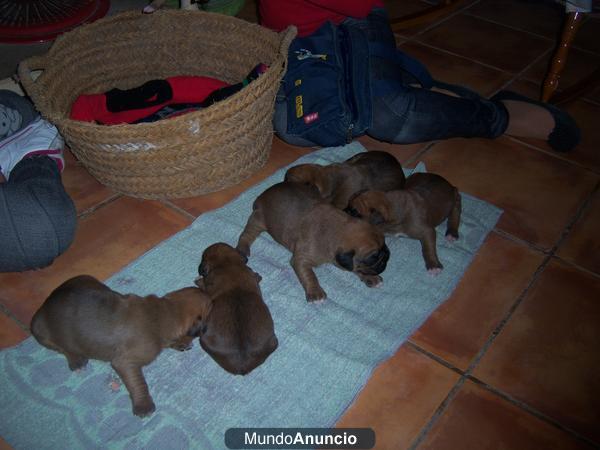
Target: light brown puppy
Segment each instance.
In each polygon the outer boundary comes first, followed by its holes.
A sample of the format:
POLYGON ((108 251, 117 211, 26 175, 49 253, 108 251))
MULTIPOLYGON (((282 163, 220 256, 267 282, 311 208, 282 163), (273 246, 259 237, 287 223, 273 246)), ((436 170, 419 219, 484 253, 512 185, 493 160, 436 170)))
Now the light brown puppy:
POLYGON ((293 253, 291 264, 303 287, 308 301, 325 300, 326 294, 319 284, 313 268, 325 263, 332 263, 345 270, 354 272, 367 286, 372 287, 379 285, 383 281, 379 274, 384 271, 389 257, 389 251, 385 243, 383 234, 373 226, 364 221, 349 216, 321 198, 318 191, 312 186, 296 183, 283 182, 272 186, 257 197, 253 205, 253 211, 239 239, 237 247, 243 254, 250 256, 250 247, 261 232, 266 231, 278 242, 293 253))
POLYGON ((436 236, 435 227, 448 218, 446 236, 447 240, 453 241, 459 238, 458 231, 461 212, 461 199, 459 191, 441 176, 429 173, 420 173, 409 176, 406 181, 405 189, 386 192, 376 191, 368 191, 360 193, 350 200, 347 211, 350 215, 363 218, 387 234, 403 234, 411 238, 420 240, 427 270, 433 275, 440 273, 443 267, 438 258, 436 248, 436 236))
POLYGON ((261 277, 246 265, 247 258, 236 249, 224 243, 216 243, 205 249, 198 271, 202 278, 197 284, 205 290, 212 302, 212 308, 204 323, 199 337, 201 346, 222 367, 230 373, 245 375, 264 362, 267 358, 278 347, 278 341, 274 331, 274 325, 269 309, 263 300, 259 284, 261 277))
POLYGON ((141 369, 156 358, 164 348, 172 346, 178 349, 181 337, 198 334, 203 320, 210 310, 210 300, 202 290, 196 287, 185 288, 167 294, 162 298, 155 296, 140 297, 132 294, 126 295, 119 294, 91 276, 83 275, 70 279, 54 290, 33 317, 30 328, 33 335, 41 345, 64 354, 71 370, 84 368, 89 359, 108 361, 123 381, 131 397, 133 414, 144 417, 156 410, 141 369))
POLYGON ((351 196, 360 191, 367 190, 377 190, 386 191, 404 188, 405 178, 401 165, 394 156, 386 152, 380 151, 369 151, 360 153, 342 163, 336 163, 325 166, 314 164, 302 164, 288 169, 285 176, 285 181, 303 183, 316 186, 323 198, 341 210, 346 207, 351 196))

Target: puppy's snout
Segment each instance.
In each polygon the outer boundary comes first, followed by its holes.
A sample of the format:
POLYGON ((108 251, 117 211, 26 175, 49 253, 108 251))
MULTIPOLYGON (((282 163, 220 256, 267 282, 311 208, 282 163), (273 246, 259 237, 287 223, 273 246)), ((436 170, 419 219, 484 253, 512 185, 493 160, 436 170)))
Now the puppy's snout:
POLYGON ((370 266, 376 274, 382 273, 385 269, 390 256, 389 248, 385 244, 377 253, 373 255, 373 264, 370 266))
POLYGON ((379 261, 377 269, 378 269, 378 274, 384 271, 387 265, 388 259, 389 261, 390 253, 389 248, 384 243, 384 246, 380 252, 381 253, 381 257, 379 261))

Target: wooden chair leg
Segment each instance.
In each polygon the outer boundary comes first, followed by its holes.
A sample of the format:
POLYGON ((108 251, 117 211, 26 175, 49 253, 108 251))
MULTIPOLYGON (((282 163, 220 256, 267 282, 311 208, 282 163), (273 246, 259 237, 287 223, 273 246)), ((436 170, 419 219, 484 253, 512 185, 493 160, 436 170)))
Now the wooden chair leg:
POLYGON ((583 13, 579 12, 571 12, 567 14, 561 35, 560 41, 556 49, 552 58, 549 70, 543 82, 542 89, 541 100, 545 102, 549 101, 556 90, 559 82, 562 71, 566 63, 567 56, 573 41, 583 19, 583 13))
POLYGON ((465 0, 443 0, 437 5, 426 9, 422 11, 397 18, 391 18, 390 23, 392 30, 396 32, 397 31, 421 25, 437 19, 452 12, 465 2, 465 0))

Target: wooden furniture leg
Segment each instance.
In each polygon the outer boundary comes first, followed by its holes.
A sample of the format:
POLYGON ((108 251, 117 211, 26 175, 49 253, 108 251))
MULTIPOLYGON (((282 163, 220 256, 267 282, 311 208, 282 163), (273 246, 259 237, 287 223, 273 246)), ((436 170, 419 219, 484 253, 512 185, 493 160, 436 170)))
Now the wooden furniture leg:
POLYGON ((549 70, 543 82, 541 100, 547 103, 557 89, 561 73, 564 68, 569 51, 577 31, 581 24, 583 17, 583 13, 579 12, 570 12, 567 15, 559 43, 552 58, 549 70))

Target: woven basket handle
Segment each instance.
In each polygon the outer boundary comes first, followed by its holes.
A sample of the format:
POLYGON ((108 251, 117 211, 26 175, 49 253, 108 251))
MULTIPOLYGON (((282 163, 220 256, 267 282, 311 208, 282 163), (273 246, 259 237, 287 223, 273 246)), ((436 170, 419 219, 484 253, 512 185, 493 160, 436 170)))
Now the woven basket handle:
POLYGON ((292 25, 287 28, 280 33, 283 36, 281 42, 279 51, 281 55, 287 56, 288 49, 292 41, 297 35, 297 28, 292 25))
POLYGON ((19 79, 26 92, 31 98, 35 104, 38 110, 44 114, 46 109, 46 102, 43 94, 38 87, 31 75, 32 70, 43 70, 47 67, 48 59, 45 55, 38 55, 29 58, 19 63, 17 71, 19 79))

